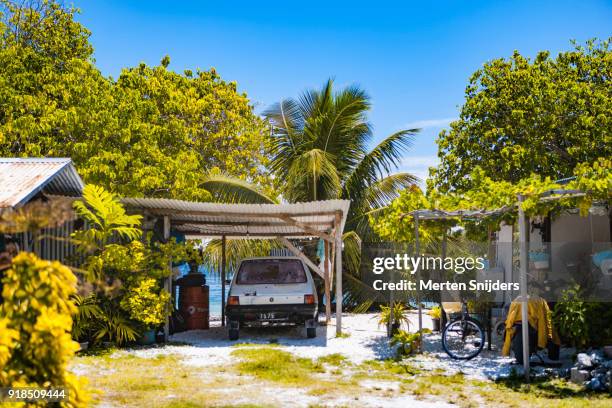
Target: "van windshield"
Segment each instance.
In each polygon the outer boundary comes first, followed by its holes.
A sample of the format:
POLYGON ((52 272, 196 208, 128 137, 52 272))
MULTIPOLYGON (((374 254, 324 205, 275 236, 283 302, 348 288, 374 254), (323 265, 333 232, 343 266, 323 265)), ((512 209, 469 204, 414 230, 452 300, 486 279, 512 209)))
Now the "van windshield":
POLYGON ((248 260, 242 262, 236 280, 236 284, 282 284, 305 283, 307 280, 305 272, 303 267, 301 261, 293 259, 262 259, 258 260, 248 260))

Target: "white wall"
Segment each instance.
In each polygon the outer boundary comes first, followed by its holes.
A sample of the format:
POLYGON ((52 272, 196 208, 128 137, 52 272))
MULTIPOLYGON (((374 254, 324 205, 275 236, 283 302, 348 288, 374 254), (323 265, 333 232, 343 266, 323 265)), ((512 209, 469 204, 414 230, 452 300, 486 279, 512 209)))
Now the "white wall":
MULTIPOLYGON (((502 224, 497 234, 497 247, 496 251, 497 257, 497 266, 502 267, 504 271, 504 280, 508 282, 512 281, 512 254, 513 230, 513 226, 502 224)), ((504 296, 504 302, 508 303, 511 301, 510 296, 507 292, 504 296)))
POLYGON ((566 212, 553 219, 551 230, 552 239, 551 250, 551 255, 552 269, 556 275, 559 274, 566 275, 566 269, 568 262, 575 262, 581 259, 585 260, 593 253, 609 246, 610 240, 610 227, 608 215, 590 215, 583 217, 576 212, 566 212))

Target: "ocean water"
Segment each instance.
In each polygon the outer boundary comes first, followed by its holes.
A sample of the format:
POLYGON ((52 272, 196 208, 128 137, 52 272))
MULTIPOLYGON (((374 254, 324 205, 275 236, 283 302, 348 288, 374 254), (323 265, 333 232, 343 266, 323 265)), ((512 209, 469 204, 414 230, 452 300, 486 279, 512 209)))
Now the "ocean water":
MULTIPOLYGON (((209 287, 209 300, 210 316, 220 318, 221 316, 221 300, 222 288, 220 276, 210 273, 206 273, 206 280, 209 287)), ((226 299, 229 292, 229 284, 226 284, 226 299)))

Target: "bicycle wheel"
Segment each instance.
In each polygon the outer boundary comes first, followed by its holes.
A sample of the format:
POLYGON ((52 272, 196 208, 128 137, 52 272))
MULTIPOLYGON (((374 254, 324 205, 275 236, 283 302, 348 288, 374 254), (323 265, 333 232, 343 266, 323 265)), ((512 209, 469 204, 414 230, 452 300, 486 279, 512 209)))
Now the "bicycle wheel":
POLYGON ((457 320, 448 324, 444 329, 442 336, 442 345, 444 350, 451 358, 461 360, 468 360, 477 356, 483 350, 485 339, 485 334, 483 329, 477 321, 471 318, 467 318, 462 320, 457 320))

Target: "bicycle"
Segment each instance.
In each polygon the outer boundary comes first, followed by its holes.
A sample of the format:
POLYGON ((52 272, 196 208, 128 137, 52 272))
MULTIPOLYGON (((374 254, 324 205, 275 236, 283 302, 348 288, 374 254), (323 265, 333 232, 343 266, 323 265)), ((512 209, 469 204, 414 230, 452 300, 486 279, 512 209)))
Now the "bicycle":
POLYGON ((451 358, 459 360, 469 360, 477 356, 483 349, 485 342, 485 332, 480 322, 470 317, 466 302, 462 300, 462 309, 459 317, 451 321, 444 327, 442 335, 442 345, 444 350, 451 358))

